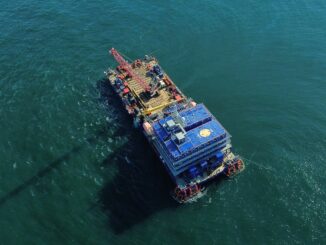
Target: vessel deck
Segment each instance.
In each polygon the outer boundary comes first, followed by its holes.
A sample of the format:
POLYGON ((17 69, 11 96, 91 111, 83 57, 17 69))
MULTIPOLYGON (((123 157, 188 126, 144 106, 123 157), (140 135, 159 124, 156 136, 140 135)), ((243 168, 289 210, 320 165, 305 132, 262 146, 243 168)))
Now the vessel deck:
MULTIPOLYGON (((124 80, 128 83, 127 87, 129 88, 139 103, 140 110, 144 111, 144 114, 149 114, 153 112, 158 112, 167 106, 173 103, 179 102, 180 100, 184 99, 184 95, 178 90, 179 98, 174 95, 172 91, 177 88, 175 85, 165 72, 163 73, 163 77, 161 81, 168 80, 169 84, 159 88, 155 96, 148 96, 142 85, 135 79, 127 76, 124 80)), ((137 64, 139 65, 132 66, 132 71, 144 81, 146 85, 150 86, 152 82, 152 77, 146 75, 149 71, 154 65, 159 65, 155 58, 154 60, 146 61, 143 60, 137 64)), ((116 78, 118 74, 109 74, 109 79, 113 85, 116 78)), ((122 71, 120 75, 125 75, 122 71)))

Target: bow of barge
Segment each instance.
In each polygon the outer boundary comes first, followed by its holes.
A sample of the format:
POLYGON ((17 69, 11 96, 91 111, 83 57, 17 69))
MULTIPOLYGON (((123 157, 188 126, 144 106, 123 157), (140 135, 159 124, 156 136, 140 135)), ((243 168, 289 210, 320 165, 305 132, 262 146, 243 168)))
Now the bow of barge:
POLYGON ((110 52, 119 64, 115 69, 109 69, 106 73, 109 82, 113 89, 120 98, 126 110, 134 120, 134 125, 140 128, 160 159, 176 186, 171 195, 180 203, 191 202, 201 196, 207 183, 219 176, 230 177, 244 170, 244 164, 241 158, 232 152, 231 136, 203 104, 198 104, 193 100, 185 96, 161 67, 155 57, 146 56, 142 59, 138 59, 130 63, 113 47, 110 52))

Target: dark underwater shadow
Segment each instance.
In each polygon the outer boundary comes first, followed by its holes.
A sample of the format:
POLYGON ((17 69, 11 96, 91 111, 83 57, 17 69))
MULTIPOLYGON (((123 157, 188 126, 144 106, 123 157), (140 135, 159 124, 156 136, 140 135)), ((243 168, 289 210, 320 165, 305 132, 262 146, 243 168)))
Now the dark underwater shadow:
POLYGON ((20 194, 23 191, 33 185, 41 178, 45 177, 55 169, 57 169, 61 164, 62 163, 69 160, 70 159, 72 155, 76 154, 80 151, 82 147, 80 146, 76 146, 78 147, 74 147, 71 151, 66 153, 60 157, 53 161, 45 167, 37 172, 37 173, 28 179, 23 182, 12 190, 7 193, 2 197, 0 199, 0 206, 2 206, 8 201, 20 194))
POLYGON ((93 135, 87 138, 84 143, 74 147, 69 151, 47 164, 46 163, 45 167, 36 172, 36 174, 27 179, 10 191, 0 198, 0 207, 2 206, 10 200, 14 198, 22 192, 35 184, 42 178, 44 178, 53 172, 53 170, 58 169, 63 163, 68 161, 76 155, 80 153, 85 146, 90 145, 96 144, 99 139, 102 138, 107 137, 107 131, 104 129, 100 129, 93 135))
POLYGON ((101 208, 108 216, 108 225, 116 234, 120 234, 134 226, 144 221, 152 215, 162 210, 170 208, 175 208, 179 205, 170 197, 170 190, 174 187, 162 165, 144 136, 138 130, 133 128, 132 121, 124 110, 118 98, 114 93, 106 81, 104 80, 99 82, 98 87, 101 91, 103 101, 107 103, 109 107, 116 106, 117 111, 116 115, 121 124, 122 132, 127 133, 129 140, 123 147, 108 156, 102 163, 103 166, 114 165, 117 169, 117 173, 111 181, 105 184, 99 194, 98 204, 101 208))
MULTIPOLYGON (((103 127, 94 132, 94 133, 84 140, 84 142, 74 147, 70 150, 65 153, 49 163, 45 164, 45 166, 38 171, 34 175, 27 179, 7 193, 0 198, 0 207, 7 203, 10 200, 14 198, 21 193, 38 182, 41 178, 45 178, 54 171, 52 170, 58 169, 63 163, 68 161, 76 155, 80 153, 84 148, 88 146, 97 144, 100 139, 104 140, 109 137, 113 138, 125 134, 121 127, 112 134, 108 133, 108 125, 104 125, 103 127)), ((101 96, 100 99, 104 97, 101 96)))

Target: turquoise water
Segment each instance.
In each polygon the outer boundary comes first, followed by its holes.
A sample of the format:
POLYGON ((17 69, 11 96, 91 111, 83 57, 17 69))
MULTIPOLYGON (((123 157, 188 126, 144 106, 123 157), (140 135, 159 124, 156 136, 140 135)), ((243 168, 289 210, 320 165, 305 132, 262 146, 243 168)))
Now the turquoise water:
POLYGON ((326 244, 326 174, 325 158, 326 136, 326 5, 324 1, 239 1, 110 1, 1 1, 0 22, 0 244, 326 244), (162 66, 185 93, 199 102, 204 102, 232 135, 235 150, 246 159, 246 170, 233 180, 219 182, 211 186, 205 196, 194 204, 178 206, 169 197, 169 182, 153 153, 140 133, 130 128, 131 124, 118 102, 102 81, 103 71, 115 64, 107 51, 113 46, 129 57, 136 58, 151 53, 158 57, 162 66))

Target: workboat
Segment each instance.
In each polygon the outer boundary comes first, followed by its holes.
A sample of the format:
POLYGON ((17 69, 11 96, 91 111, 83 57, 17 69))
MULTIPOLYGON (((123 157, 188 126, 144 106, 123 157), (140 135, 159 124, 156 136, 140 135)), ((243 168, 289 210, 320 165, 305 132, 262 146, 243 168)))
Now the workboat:
POLYGON ((159 64, 155 57, 147 55, 143 58, 130 61, 113 47, 110 52, 119 65, 115 68, 110 68, 105 72, 109 82, 115 92, 121 100, 126 111, 132 118, 134 126, 140 129, 152 147, 174 183, 175 187, 171 192, 174 199, 181 203, 191 202, 202 196, 207 185, 217 177, 231 177, 240 172, 244 169, 244 162, 239 156, 233 153, 231 143, 231 136, 203 103, 197 103, 192 99, 185 96, 159 64))

